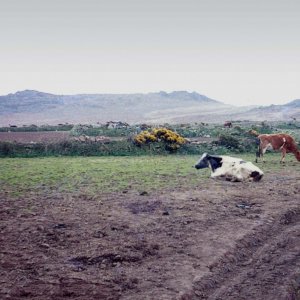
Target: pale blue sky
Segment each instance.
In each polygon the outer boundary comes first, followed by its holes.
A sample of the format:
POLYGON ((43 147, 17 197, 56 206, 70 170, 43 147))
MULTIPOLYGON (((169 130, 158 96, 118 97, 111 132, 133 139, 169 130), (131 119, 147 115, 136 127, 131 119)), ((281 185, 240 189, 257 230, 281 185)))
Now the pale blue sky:
POLYGON ((183 90, 195 91, 226 103, 239 105, 258 104, 281 104, 300 97, 300 1, 292 0, 251 0, 188 0, 184 1, 150 0, 53 0, 49 1, 33 0, 0 0, 0 95, 27 89, 32 89, 61 94, 90 93, 124 93, 183 90))

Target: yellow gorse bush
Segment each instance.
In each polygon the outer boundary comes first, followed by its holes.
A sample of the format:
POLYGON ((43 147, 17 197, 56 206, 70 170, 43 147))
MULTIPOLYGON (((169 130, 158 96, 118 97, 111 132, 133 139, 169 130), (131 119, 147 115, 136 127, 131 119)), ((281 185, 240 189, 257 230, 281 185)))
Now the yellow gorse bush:
POLYGON ((148 131, 142 131, 141 133, 134 137, 134 142, 139 145, 146 144, 151 142, 155 142, 157 141, 157 137, 148 131))
POLYGON ((166 143, 170 149, 174 150, 178 149, 181 145, 185 144, 186 140, 181 136, 175 132, 172 131, 166 128, 155 128, 149 131, 143 131, 139 134, 134 137, 134 142, 139 146, 151 143, 152 142, 158 142, 162 141, 166 143))

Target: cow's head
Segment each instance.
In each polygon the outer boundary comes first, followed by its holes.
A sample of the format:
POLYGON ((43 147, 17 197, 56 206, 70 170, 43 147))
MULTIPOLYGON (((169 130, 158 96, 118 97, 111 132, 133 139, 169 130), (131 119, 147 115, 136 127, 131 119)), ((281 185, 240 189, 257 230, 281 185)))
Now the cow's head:
POLYGON ((206 153, 204 153, 196 164, 195 167, 197 169, 201 169, 211 167, 212 171, 216 171, 214 170, 222 166, 222 157, 216 156, 212 156, 206 153))
POLYGON ((209 167, 208 157, 210 156, 206 153, 204 153, 196 164, 195 167, 196 169, 200 169, 207 168, 209 167))

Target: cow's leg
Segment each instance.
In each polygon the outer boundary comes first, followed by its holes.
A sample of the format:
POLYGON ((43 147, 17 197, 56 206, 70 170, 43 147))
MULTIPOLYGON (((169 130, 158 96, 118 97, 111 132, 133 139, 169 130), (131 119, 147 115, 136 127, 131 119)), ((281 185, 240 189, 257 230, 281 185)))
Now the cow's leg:
POLYGON ((260 155, 262 159, 263 163, 265 163, 264 155, 268 148, 270 148, 271 144, 268 142, 264 142, 266 143, 261 143, 260 146, 260 155))
POLYGON ((256 162, 258 162, 258 157, 259 157, 261 158, 263 163, 265 163, 264 156, 265 153, 267 149, 267 147, 265 148, 264 149, 261 145, 260 147, 259 145, 258 150, 256 153, 256 162))
POLYGON ((287 151, 286 150, 286 146, 285 148, 286 144, 286 140, 287 139, 283 138, 283 144, 280 148, 282 153, 282 157, 281 158, 280 163, 285 163, 285 156, 287 151))
POLYGON ((262 148, 264 147, 261 147, 260 151, 261 159, 262 157, 262 162, 265 163, 264 155, 268 147, 266 146, 267 147, 262 148))
POLYGON ((258 145, 257 151, 256 154, 256 161, 255 159, 256 163, 258 162, 258 158, 262 158, 263 160, 263 154, 261 145, 258 145))
POLYGON ((265 162, 264 157, 265 156, 263 156, 266 151, 268 147, 268 143, 265 142, 260 140, 261 139, 257 139, 258 149, 257 147, 256 158, 256 163, 258 162, 258 158, 261 158, 263 162, 265 162))
POLYGON ((260 151, 259 146, 256 152, 256 157, 255 162, 258 163, 258 159, 260 156, 260 151))
POLYGON ((256 157, 255 161, 257 164, 258 160, 259 156, 260 158, 260 143, 261 143, 259 138, 255 138, 257 139, 255 140, 257 145, 256 157))
POLYGON ((283 147, 281 151, 282 153, 282 154, 281 158, 280 163, 285 163, 285 159, 286 153, 287 152, 285 148, 283 147))

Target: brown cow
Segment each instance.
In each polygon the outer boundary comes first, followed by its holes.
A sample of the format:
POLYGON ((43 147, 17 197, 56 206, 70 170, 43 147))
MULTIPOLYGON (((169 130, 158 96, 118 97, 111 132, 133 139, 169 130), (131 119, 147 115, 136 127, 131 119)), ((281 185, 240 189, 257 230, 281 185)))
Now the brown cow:
POLYGON ((265 153, 267 149, 271 149, 281 151, 282 155, 281 158, 280 163, 283 163, 286 155, 286 153, 293 153, 298 161, 300 161, 300 152, 294 139, 294 138, 287 134, 281 133, 277 134, 262 134, 258 136, 259 144, 258 148, 258 152, 256 154, 256 161, 257 163, 258 157, 261 157, 264 163, 263 153, 264 154, 265 153))
POLYGON ((232 122, 228 121, 225 121, 224 125, 225 129, 227 126, 227 128, 231 128, 232 126, 232 122))

